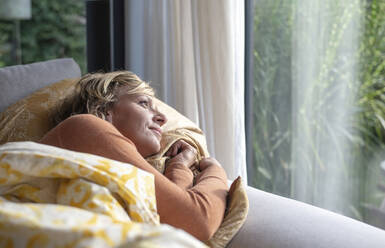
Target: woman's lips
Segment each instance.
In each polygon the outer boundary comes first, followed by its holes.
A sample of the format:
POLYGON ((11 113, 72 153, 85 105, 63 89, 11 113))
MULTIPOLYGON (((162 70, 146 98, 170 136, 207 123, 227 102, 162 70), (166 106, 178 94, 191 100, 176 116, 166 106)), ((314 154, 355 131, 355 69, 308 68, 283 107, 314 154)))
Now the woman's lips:
POLYGON ((154 127, 150 127, 151 131, 152 130, 160 139, 162 135, 162 130, 160 128, 154 127))

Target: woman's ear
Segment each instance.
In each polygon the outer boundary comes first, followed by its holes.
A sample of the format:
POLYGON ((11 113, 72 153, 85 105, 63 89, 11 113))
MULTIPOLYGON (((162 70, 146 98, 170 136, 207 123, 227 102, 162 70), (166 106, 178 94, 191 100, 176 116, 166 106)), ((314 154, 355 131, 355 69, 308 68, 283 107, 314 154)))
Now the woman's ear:
POLYGON ((110 122, 112 125, 112 114, 113 116, 112 110, 108 110, 106 114, 106 121, 110 122))

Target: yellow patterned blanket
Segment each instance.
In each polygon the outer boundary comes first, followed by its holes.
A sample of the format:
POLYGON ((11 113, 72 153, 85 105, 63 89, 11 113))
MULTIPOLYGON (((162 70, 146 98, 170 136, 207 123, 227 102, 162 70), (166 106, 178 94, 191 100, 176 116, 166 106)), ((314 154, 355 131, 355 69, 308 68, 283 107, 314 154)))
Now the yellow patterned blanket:
POLYGON ((183 231, 168 226, 159 224, 159 217, 156 211, 156 202, 153 175, 131 165, 88 154, 79 153, 32 142, 14 142, 0 146, 0 247, 169 247, 205 247, 202 243, 183 231))

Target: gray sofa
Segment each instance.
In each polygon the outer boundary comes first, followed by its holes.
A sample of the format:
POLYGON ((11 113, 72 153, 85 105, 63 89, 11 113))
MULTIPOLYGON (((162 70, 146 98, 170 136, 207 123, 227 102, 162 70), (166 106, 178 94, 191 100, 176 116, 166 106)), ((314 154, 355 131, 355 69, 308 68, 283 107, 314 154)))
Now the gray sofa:
MULTIPOLYGON (((247 191, 250 204, 250 209, 246 222, 227 247, 260 247, 264 248, 271 247, 314 247, 322 247, 329 248, 338 247, 361 248, 385 248, 385 231, 346 217, 303 203, 261 191, 247 186, 247 191)), ((59 59, 26 65, 0 68, 0 112, 13 103, 42 87, 65 78, 80 77, 80 68, 73 59, 59 59)))

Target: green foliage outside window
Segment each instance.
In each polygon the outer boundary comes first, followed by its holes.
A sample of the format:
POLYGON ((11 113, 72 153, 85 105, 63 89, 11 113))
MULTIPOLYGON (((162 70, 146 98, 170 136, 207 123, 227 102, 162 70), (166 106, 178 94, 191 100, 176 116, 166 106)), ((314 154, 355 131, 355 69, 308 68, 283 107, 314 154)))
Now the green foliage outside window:
MULTIPOLYGON (((292 71, 300 70, 293 63, 293 44, 304 44, 312 40, 297 40, 293 28, 295 24, 297 0, 264 0, 255 2, 254 29, 254 153, 254 175, 248 175, 252 185, 260 189, 287 197, 293 197, 293 174, 296 168, 292 162, 293 136, 293 114, 290 107, 296 99, 291 81, 295 76, 292 71)), ((323 135, 333 141, 334 136, 343 136, 349 143, 353 159, 340 165, 344 170, 344 176, 350 189, 356 192, 350 206, 346 206, 343 214, 368 222, 372 221, 365 210, 366 204, 378 206, 385 196, 376 187, 377 182, 385 179, 379 172, 379 163, 385 159, 385 20, 385 0, 363 0, 359 9, 362 19, 359 34, 359 44, 353 55, 357 60, 357 76, 349 86, 357 88, 351 112, 347 113, 349 128, 342 130, 328 130, 328 124, 316 119, 307 120, 308 127, 323 130, 323 135)), ((335 77, 344 77, 345 67, 350 63, 335 55, 335 49, 346 49, 347 45, 339 41, 339 35, 343 33, 350 24, 352 12, 341 15, 334 13, 338 6, 329 6, 323 3, 322 8, 330 8, 331 21, 335 28, 330 28, 328 35, 333 45, 326 46, 320 56, 325 56, 324 63, 320 65, 319 84, 315 84, 320 93, 319 98, 324 111, 333 111, 332 101, 334 90, 338 91, 338 81, 335 77)), ((321 168, 310 168, 310 171, 322 170, 324 161, 308 162, 321 168)), ((315 149, 309 157, 316 160, 321 151, 315 149)), ((309 137, 310 142, 321 137, 309 137)), ((314 194, 319 191, 314 183, 314 194)), ((311 179, 315 175, 306 175, 311 179)), ((342 1, 334 1, 336 5, 342 1)), ((308 203, 314 203, 309 198, 308 203)))
MULTIPOLYGON (((22 63, 24 64, 51 59, 67 57, 73 58, 80 66, 83 73, 86 71, 86 56, 85 49, 86 45, 85 14, 85 1, 69 0, 54 1, 50 0, 32 0, 32 18, 29 20, 24 20, 20 21, 20 28, 22 55, 22 63)), ((0 67, 16 64, 11 55, 13 47, 14 25, 12 21, 0 20, 0 67)))

